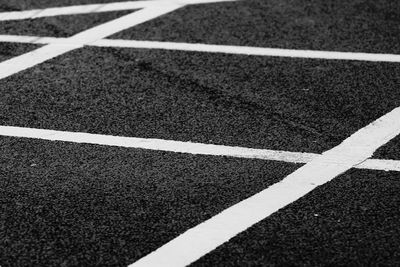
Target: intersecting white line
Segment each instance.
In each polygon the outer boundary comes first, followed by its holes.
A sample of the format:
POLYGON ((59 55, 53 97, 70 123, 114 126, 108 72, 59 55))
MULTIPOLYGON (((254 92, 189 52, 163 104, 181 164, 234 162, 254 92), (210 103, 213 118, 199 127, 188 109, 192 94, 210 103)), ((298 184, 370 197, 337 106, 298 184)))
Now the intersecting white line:
MULTIPOLYGON (((5 126, 0 126, 0 136, 4 136, 25 138, 67 142, 121 147, 182 153, 201 155, 219 156, 278 161, 292 163, 307 163, 315 159, 321 155, 313 153, 294 152, 264 149, 257 149, 244 147, 208 144, 178 141, 159 139, 127 137, 75 132, 61 131, 21 127, 5 126)), ((353 167, 360 169, 392 171, 400 171, 400 161, 393 160, 369 159, 353 167)))
POLYGON ((151 1, 129 1, 125 2, 117 2, 106 4, 97 4, 81 5, 62 7, 57 7, 42 9, 38 9, 22 11, 0 12, 0 21, 21 20, 28 19, 32 19, 45 17, 65 15, 70 15, 83 14, 103 12, 116 11, 130 10, 143 8, 147 6, 153 2, 151 1))
POLYGON ((189 265, 240 233, 284 207, 304 196, 319 186, 325 184, 373 155, 374 151, 395 137, 400 133, 400 108, 397 108, 352 135, 337 146, 306 164, 279 182, 256 194, 228 208, 202 223, 190 229, 131 265, 129 267, 150 267, 154 266, 177 267, 189 265))
POLYGON ((72 15, 93 13, 128 10, 139 9, 154 6, 160 6, 172 4, 184 5, 199 4, 203 4, 213 2, 222 2, 233 1, 231 0, 152 0, 154 1, 149 0, 147 1, 134 1, 116 2, 100 4, 93 4, 81 5, 62 7, 54 7, 42 9, 38 9, 22 11, 0 12, 0 21, 21 20, 64 15, 72 15))
MULTIPOLYGON (((244 46, 218 45, 191 43, 170 42, 150 41, 128 40, 106 39, 101 39, 87 45, 101 47, 129 48, 144 49, 153 49, 172 50, 196 52, 218 53, 260 56, 282 57, 301 58, 319 59, 342 60, 370 61, 379 62, 400 62, 400 55, 392 54, 371 53, 349 52, 324 51, 314 50, 298 50, 290 49, 268 48, 244 46)), ((33 36, 5 35, 0 35, 0 42, 43 44, 74 45, 77 43, 68 38, 43 37, 33 36)))
POLYGON ((53 58, 76 49, 81 48, 84 44, 89 44, 123 30, 152 19, 182 7, 182 5, 172 4, 158 5, 148 7, 97 26, 79 33, 66 39, 69 41, 65 44, 50 44, 19 56, 7 60, 0 63, 0 79, 2 79, 53 58))
MULTIPOLYGON (((375 150, 389 141, 400 133, 400 108, 398 108, 358 131, 336 147, 320 155, 311 153, 301 153, 214 145, 154 139, 109 136, 4 126, 0 126, 0 135, 62 141, 138 148, 197 154, 265 159, 307 164, 282 180, 257 194, 234 205, 199 225, 189 230, 130 266, 184 266, 193 262, 244 230, 305 195, 320 185, 325 184, 339 175, 352 168, 400 171, 399 161, 370 159, 375 150)), ((112 34, 174 10, 186 4, 230 1, 228 0, 170 0, 168 1, 143 1, 67 7, 25 11, 0 13, 0 20, 13 20, 51 16, 136 9, 141 5, 147 5, 144 9, 109 22, 64 39, 21 36, 0 36, 3 41, 37 43, 47 44, 46 46, 4 62, 0 63, 0 79, 8 76, 62 54, 87 45, 106 47, 121 47, 191 51, 266 56, 372 61, 387 62, 400 62, 400 55, 325 51, 300 50, 197 44, 120 40, 111 40, 103 39, 112 34)))

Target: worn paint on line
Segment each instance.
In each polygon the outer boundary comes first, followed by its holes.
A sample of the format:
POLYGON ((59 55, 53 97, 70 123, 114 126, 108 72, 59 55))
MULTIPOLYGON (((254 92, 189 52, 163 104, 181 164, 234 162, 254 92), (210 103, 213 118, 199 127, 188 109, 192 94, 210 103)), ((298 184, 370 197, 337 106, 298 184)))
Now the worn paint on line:
MULTIPOLYGON (((349 52, 322 51, 316 50, 303 50, 287 49, 269 48, 242 46, 215 45, 205 44, 178 43, 174 42, 143 41, 130 40, 101 39, 89 44, 84 44, 99 47, 131 48, 142 49, 153 49, 211 53, 218 53, 244 55, 259 56, 281 57, 300 58, 336 60, 370 61, 375 62, 400 62, 400 55, 392 54, 371 53, 349 52)), ((40 37, 30 36, 6 35, 0 35, 0 42, 30 43, 35 44, 48 44, 71 45, 78 45, 75 41, 68 38, 40 37)))
POLYGON ((120 40, 104 39, 96 42, 92 45, 104 47, 117 47, 132 48, 153 49, 176 50, 198 52, 219 53, 234 54, 260 56, 280 57, 303 58, 318 59, 341 60, 371 61, 386 62, 400 62, 400 55, 390 54, 369 53, 351 52, 339 52, 331 51, 309 50, 284 49, 276 48, 268 48, 244 46, 220 45, 186 43, 170 42, 146 41, 126 40, 120 40))
POLYGON ((133 1, 117 2, 98 4, 91 4, 60 7, 53 7, 41 9, 28 10, 22 11, 0 12, 0 21, 22 20, 65 15, 70 15, 85 14, 105 12, 119 11, 139 9, 155 6, 172 5, 185 5, 202 4, 218 2, 230 2, 236 0, 148 0, 144 1, 133 1))
POLYGON ((400 133, 400 108, 397 108, 355 133, 334 148, 325 152, 321 156, 314 159, 279 182, 256 194, 232 206, 206 221, 190 229, 156 250, 134 263, 129 267, 144 267, 157 266, 174 267, 187 266, 218 247, 240 233, 284 207, 302 197, 321 185, 326 183, 372 156, 377 149, 395 137, 400 133))
POLYGON ((81 5, 62 7, 54 7, 42 9, 38 9, 22 11, 0 12, 0 21, 22 20, 27 19, 32 19, 55 16, 84 14, 104 12, 130 10, 143 8, 147 6, 153 2, 151 1, 129 1, 125 2, 117 2, 105 4, 95 4, 81 5))
POLYGON ((175 10, 181 7, 181 5, 177 5, 169 4, 171 5, 152 6, 121 17, 97 26, 79 33, 71 37, 67 38, 67 42, 64 44, 49 44, 45 46, 19 56, 10 59, 0 63, 0 79, 3 79, 14 74, 42 63, 48 60, 74 50, 91 43, 131 27, 155 18, 162 15, 175 10))
MULTIPOLYGON (((162 151, 180 153, 185 153, 199 155, 220 156, 277 161, 292 163, 307 163, 320 156, 319 154, 311 153, 282 151, 278 150, 258 149, 242 147, 208 144, 168 140, 130 137, 113 136, 107 135, 73 132, 60 131, 8 126, 0 126, 0 136, 5 136, 27 138, 67 142, 121 147, 162 151)), ((355 166, 353 168, 362 169, 393 171, 400 171, 400 161, 394 160, 369 159, 355 166)))

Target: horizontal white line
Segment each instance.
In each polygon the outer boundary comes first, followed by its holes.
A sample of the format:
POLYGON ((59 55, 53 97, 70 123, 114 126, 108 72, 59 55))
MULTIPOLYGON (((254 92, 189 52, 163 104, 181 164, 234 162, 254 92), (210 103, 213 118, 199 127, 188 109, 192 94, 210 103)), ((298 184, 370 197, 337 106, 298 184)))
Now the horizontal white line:
POLYGON ((193 5, 204 4, 215 3, 232 2, 236 2, 241 0, 154 0, 155 3, 153 3, 157 5, 160 4, 169 4, 171 3, 181 5, 193 5))
POLYGON ((297 50, 291 49, 269 48, 242 46, 221 45, 199 44, 168 42, 146 41, 124 40, 120 40, 102 39, 92 45, 104 47, 118 47, 133 48, 156 49, 175 50, 201 52, 235 54, 262 56, 283 57, 302 58, 325 59, 348 60, 370 61, 389 62, 400 62, 400 55, 390 54, 363 53, 351 52, 320 51, 314 50, 297 50))
POLYGON ((32 67, 55 57, 96 41, 136 25, 147 21, 177 9, 181 7, 181 5, 169 4, 171 5, 153 6, 142 9, 86 30, 67 38, 65 44, 56 44, 50 43, 45 46, 32 51, 10 59, 0 63, 0 79, 2 79, 19 72, 32 67))
POLYGON ((130 265, 128 267, 150 267, 154 266, 177 267, 187 266, 218 247, 245 230, 268 217, 272 214, 303 197, 321 185, 325 184, 373 155, 374 151, 389 141, 400 133, 400 108, 397 108, 352 135, 336 147, 325 152, 321 156, 314 159, 277 183, 250 197, 226 209, 207 220, 186 231, 159 248, 130 265))
POLYGON ((127 2, 118 2, 106 4, 97 4, 81 5, 62 7, 55 7, 51 8, 20 11, 4 12, 0 13, 0 21, 31 19, 45 17, 64 15, 69 15, 82 14, 103 12, 112 11, 130 10, 142 8, 153 2, 149 1, 129 1, 127 2))
POLYGON ((208 3, 218 2, 235 1, 233 0, 164 0, 152 1, 133 1, 117 2, 101 4, 93 4, 81 5, 62 7, 54 7, 50 8, 20 11, 4 12, 0 12, 0 21, 18 20, 31 19, 54 16, 83 14, 105 12, 116 11, 131 10, 155 6, 174 4, 183 5, 199 4, 208 3))
POLYGON ((42 44, 62 44, 67 42, 68 38, 60 38, 48 37, 30 36, 10 35, 0 35, 0 42, 21 43, 42 44))
MULTIPOLYGON (((144 41, 130 40, 102 39, 87 45, 102 47, 130 48, 149 49, 154 49, 173 50, 197 52, 218 53, 263 56, 302 58, 344 60, 373 61, 380 62, 400 62, 400 55, 392 54, 366 53, 341 52, 327 51, 301 50, 256 47, 201 44, 180 43, 172 42, 144 41)), ((0 35, 0 42, 10 42, 23 43, 42 44, 77 45, 73 40, 66 38, 40 37, 30 36, 7 35, 0 35)))
MULTIPOLYGON (((219 156, 278 161, 292 163, 307 163, 320 156, 319 154, 311 153, 293 152, 263 149, 219 145, 176 141, 170 140, 115 136, 74 132, 59 131, 19 127, 5 126, 0 126, 0 136, 5 136, 27 138, 67 142, 121 147, 162 151, 203 155, 219 156)), ((392 160, 369 159, 354 167, 360 169, 365 169, 391 171, 400 171, 400 161, 392 160)))
POLYGON ((173 11, 182 7, 182 5, 172 4, 167 5, 156 5, 139 10, 129 14, 107 22, 81 32, 74 35, 68 38, 70 42, 74 43, 74 42, 85 45, 102 39, 121 31, 156 18, 165 14, 173 11))
POLYGON ((400 171, 400 161, 398 160, 392 160, 374 159, 369 159, 355 166, 355 168, 360 169, 378 170, 389 171, 400 171))

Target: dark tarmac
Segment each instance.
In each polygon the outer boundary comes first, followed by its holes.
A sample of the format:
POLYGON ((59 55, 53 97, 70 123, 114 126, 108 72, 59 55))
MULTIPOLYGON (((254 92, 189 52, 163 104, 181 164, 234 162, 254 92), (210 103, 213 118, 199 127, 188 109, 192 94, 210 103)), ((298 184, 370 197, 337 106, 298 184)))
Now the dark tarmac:
POLYGON ((185 52, 87 47, 56 58, 3 80, 2 88, 3 96, 0 100, 0 123, 6 125, 138 137, 153 138, 293 151, 322 153, 338 144, 351 134, 400 105, 400 91, 395 88, 400 82, 400 65, 392 63, 377 63, 256 57, 185 52))
POLYGON ((400 233, 397 229, 400 217, 399 206, 400 198, 398 192, 400 188, 399 180, 400 176, 397 172, 385 172, 365 170, 352 170, 336 178, 327 185, 322 186, 296 202, 288 206, 244 232, 235 237, 230 241, 196 262, 193 266, 363 266, 398 266, 400 262, 400 233))
MULTIPOLYGON (((355 132, 400 105, 400 63, 285 58, 138 49, 85 47, 53 59, 0 81, 0 125, 145 138, 150 138, 298 152, 321 153, 334 147, 355 132)), ((7 137, 0 137, 0 266, 125 266, 134 262, 182 233, 237 203, 280 181, 302 165, 272 161, 197 155, 7 137)), ((265 219, 197 261, 192 266, 400 266, 400 196, 400 173, 352 169, 265 219)), ((189 6, 114 35, 110 39, 149 40, 280 48, 382 53, 400 53, 400 2, 387 0, 340 1, 245 0, 231 3, 217 3, 189 6)), ((54 17, 20 21, 0 22, 0 34, 67 37, 130 12, 116 12, 54 17)), ((12 1, 0 0, 0 12, 82 4, 115 2, 111 0, 28 0, 12 1)), ((0 62, 41 47, 27 44, 0 43, 0 62)), ((376 151, 373 158, 400 160, 400 136, 376 151)))
POLYGON ((126 266, 154 250, 174 237, 238 202, 277 182, 295 170, 299 165, 269 161, 200 156, 172 153, 42 141, 35 141, 1 137, 0 142, 1 146, 0 161, 2 166, 0 183, 1 192, 0 196, 2 220, 0 226, 2 238, 0 245, 1 266, 126 266))

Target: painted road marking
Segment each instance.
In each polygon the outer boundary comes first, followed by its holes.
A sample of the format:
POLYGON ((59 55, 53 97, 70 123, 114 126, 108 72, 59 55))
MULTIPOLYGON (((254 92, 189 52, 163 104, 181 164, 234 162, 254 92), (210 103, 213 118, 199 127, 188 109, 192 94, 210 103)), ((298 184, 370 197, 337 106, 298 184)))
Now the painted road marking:
POLYGON ((317 187, 330 181, 334 178, 366 160, 373 155, 374 151, 395 137, 400 133, 400 106, 355 133, 334 148, 325 152, 321 156, 314 159, 279 182, 256 194, 232 206, 206 221, 190 229, 161 247, 134 263, 129 267, 155 266, 176 267, 189 265, 240 233, 291 203, 302 197, 317 187))
POLYGON ((94 13, 116 11, 140 9, 145 7, 152 3, 151 1, 129 1, 127 2, 117 2, 106 4, 97 4, 81 5, 62 7, 55 7, 43 9, 38 9, 21 11, 3 12, 0 13, 0 21, 4 21, 19 20, 41 18, 46 17, 66 15, 72 15, 94 13))
MULTIPOLYGON (((320 155, 315 154, 232 147, 154 139, 146 139, 97 135, 12 127, 4 126, 0 128, 1 135, 71 142, 111 145, 197 154, 255 158, 301 163, 308 163, 281 181, 253 196, 233 206, 181 235, 130 266, 185 266, 211 251, 244 230, 313 190, 351 168, 364 168, 382 170, 399 170, 399 161, 370 159, 374 151, 400 133, 400 109, 397 108, 354 134, 338 146, 320 155)), ((0 79, 8 76, 62 54, 87 45, 152 49, 160 49, 267 56, 373 61, 388 62, 400 62, 399 55, 320 51, 228 46, 163 42, 156 42, 103 39, 112 34, 148 20, 176 9, 187 4, 200 2, 195 0, 176 0, 172 3, 157 1, 158 5, 147 6, 142 10, 93 28, 68 38, 60 39, 46 37, 42 38, 22 36, 19 40, 34 40, 35 44, 47 40, 46 46, 4 62, 0 64, 0 79)), ((61 10, 56 8, 32 11, 12 12, 2 13, 4 20, 13 19, 33 18, 47 16, 110 11, 111 6, 101 8, 101 6, 93 7, 74 11, 71 6, 61 10)), ((6 39, 12 40, 13 36, 2 36, 6 39)), ((124 10, 115 4, 114 9, 124 10)), ((215 2, 206 0, 201 3, 215 2)))
POLYGON ((19 72, 32 67, 53 58, 63 54, 82 47, 121 31, 171 12, 188 4, 194 4, 227 1, 235 1, 233 0, 170 0, 166 1, 153 1, 152 4, 140 10, 113 20, 84 31, 65 39, 63 44, 50 44, 19 56, 10 59, 0 63, 0 79, 2 79, 19 72))
MULTIPOLYGON (((202 155, 235 157, 240 158, 256 159, 278 161, 292 163, 309 163, 322 155, 312 153, 294 152, 274 150, 249 148, 243 147, 219 145, 198 143, 146 138, 126 137, 76 132, 71 132, 8 126, 0 126, 0 136, 4 136, 15 137, 67 142, 121 147, 161 151, 202 155)), ((363 169, 391 171, 396 171, 400 172, 400 161, 393 160, 369 159, 359 164, 354 166, 354 168, 363 169)))
MULTIPOLYGON (((369 53, 349 52, 322 51, 316 50, 301 50, 287 49, 269 48, 242 46, 221 45, 199 44, 168 42, 150 41, 125 40, 106 39, 101 39, 86 45, 101 47, 129 48, 144 49, 151 49, 170 50, 196 52, 217 53, 244 55, 279 57, 302 58, 316 59, 337 60, 371 61, 376 62, 400 62, 400 55, 392 54, 369 53)), ((33 36, 5 35, 0 35, 0 42, 22 43, 41 44, 76 45, 76 43, 68 38, 43 37, 33 36)))
POLYGON ((67 38, 67 43, 62 45, 58 44, 50 44, 32 51, 5 61, 0 63, 0 79, 2 79, 19 72, 32 67, 53 58, 81 47, 85 44, 90 44, 90 43, 136 25, 152 19, 177 9, 182 6, 178 5, 169 5, 148 7, 97 26, 77 34, 71 37, 67 38))
POLYGON ((63 7, 54 7, 42 9, 27 10, 23 11, 0 12, 0 21, 21 20, 28 19, 32 19, 55 16, 84 14, 105 12, 118 11, 131 10, 145 8, 157 5, 158 6, 168 4, 188 5, 193 4, 202 4, 216 2, 220 2, 233 1, 231 0, 161 0, 155 1, 157 0, 149 0, 145 1, 134 1, 116 2, 100 4, 95 4, 79 5, 63 7))
POLYGON ((103 39, 96 42, 92 45, 103 47, 119 47, 134 48, 153 49, 176 50, 198 52, 218 53, 235 54, 260 56, 283 57, 301 58, 324 59, 349 60, 369 61, 392 62, 400 62, 400 55, 390 54, 367 53, 347 52, 322 51, 314 50, 301 50, 289 49, 269 48, 242 46, 219 45, 182 43, 170 42, 123 40, 119 40, 103 39))

